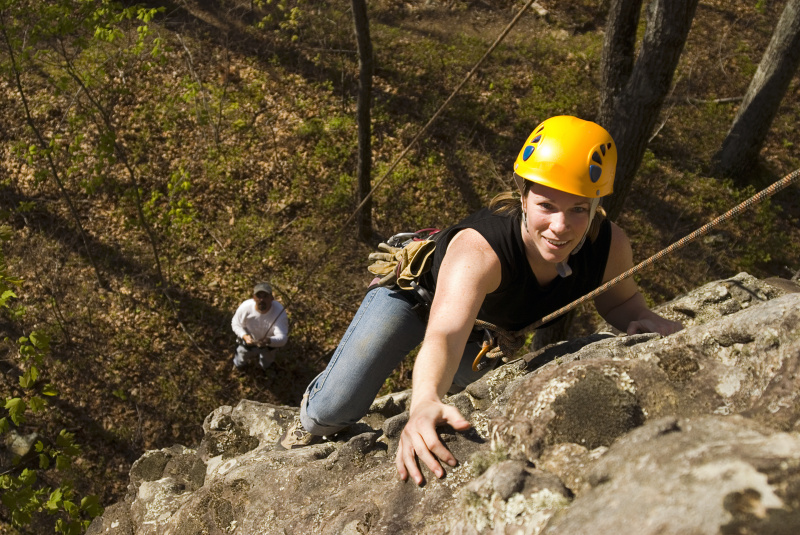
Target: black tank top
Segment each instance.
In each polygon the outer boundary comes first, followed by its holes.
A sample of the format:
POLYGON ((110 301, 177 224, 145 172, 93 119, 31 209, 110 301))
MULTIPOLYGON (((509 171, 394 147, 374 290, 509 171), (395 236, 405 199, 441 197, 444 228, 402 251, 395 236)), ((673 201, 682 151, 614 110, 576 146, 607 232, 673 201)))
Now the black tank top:
POLYGON ((436 235, 437 244, 431 269, 419 280, 422 286, 434 293, 441 264, 450 241, 461 229, 472 228, 479 232, 488 242, 500 260, 502 273, 500 285, 495 291, 487 295, 477 317, 507 330, 515 331, 522 329, 598 287, 602 282, 611 242, 611 225, 607 219, 602 222, 597 238, 592 242, 587 239, 580 251, 567 260, 574 273, 566 278, 558 277, 544 287, 540 286, 527 261, 518 218, 495 213, 485 208, 436 235))

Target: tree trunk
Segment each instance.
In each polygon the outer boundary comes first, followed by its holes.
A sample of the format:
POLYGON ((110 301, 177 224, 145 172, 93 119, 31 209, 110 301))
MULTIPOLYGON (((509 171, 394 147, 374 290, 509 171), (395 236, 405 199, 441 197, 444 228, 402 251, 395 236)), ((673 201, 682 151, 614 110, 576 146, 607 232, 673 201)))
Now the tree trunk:
POLYGON ((756 166, 759 154, 781 102, 800 63, 800 0, 788 0, 788 1, 760 63, 720 150, 713 158, 714 172, 719 176, 730 176, 741 180, 747 172, 756 166))
POLYGON ((367 199, 357 215, 357 235, 360 240, 369 240, 372 234, 372 200, 367 198, 371 189, 371 120, 370 113, 373 67, 373 55, 365 0, 352 0, 352 5, 359 58, 359 88, 357 106, 358 144, 358 169, 357 173, 358 189, 358 200, 359 204, 367 199))
MULTIPOLYGON (((664 100, 670 89, 674 72, 683 49, 694 15, 698 0, 652 0, 647 8, 647 27, 638 57, 627 80, 611 80, 612 76, 624 76, 624 66, 614 73, 608 61, 602 66, 610 71, 604 74, 605 88, 622 88, 618 95, 610 97, 613 104, 601 108, 598 122, 609 130, 617 145, 618 153, 618 162, 613 195, 605 201, 604 205, 612 220, 619 215, 645 151, 649 137, 654 127, 664 100)), ((611 12, 609 16, 625 14, 627 22, 609 19, 604 47, 609 49, 608 56, 613 58, 613 48, 627 41, 619 36, 616 26, 630 25, 632 5, 626 9, 611 12)))
POLYGON ((607 123, 613 116, 615 99, 620 94, 631 74, 634 65, 637 30, 641 12, 642 0, 612 0, 607 20, 604 44, 601 63, 601 99, 599 115, 601 123, 607 123))

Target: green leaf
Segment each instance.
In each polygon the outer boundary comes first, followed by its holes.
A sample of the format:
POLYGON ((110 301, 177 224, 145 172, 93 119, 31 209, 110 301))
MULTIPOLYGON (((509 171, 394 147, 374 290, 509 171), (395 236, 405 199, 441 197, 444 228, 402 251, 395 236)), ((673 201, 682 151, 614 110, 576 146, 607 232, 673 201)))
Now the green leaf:
POLYGON ((65 511, 73 518, 79 516, 79 507, 73 502, 65 499, 62 503, 65 511))
POLYGON ((100 504, 98 496, 94 495, 90 495, 85 497, 81 500, 81 504, 80 508, 87 513, 90 517, 94 518, 103 514, 104 508, 100 504))
POLYGON ((62 429, 57 438, 56 439, 56 443, 58 447, 63 448, 68 448, 74 446, 74 434, 62 429))
POLYGON ((55 386, 51 384, 48 384, 43 387, 41 392, 43 395, 50 396, 56 396, 58 395, 58 391, 56 390, 55 386))
POLYGON ((30 524, 31 519, 31 515, 26 511, 19 509, 13 510, 11 517, 13 525, 19 526, 26 525, 30 524))
POLYGON ((23 375, 19 377, 19 382, 22 388, 28 389, 32 387, 35 383, 39 376, 39 372, 38 368, 33 364, 23 375))
POLYGON ((31 470, 26 468, 22 472, 19 477, 20 481, 23 486, 32 487, 35 483, 37 479, 37 474, 35 470, 31 470))
POLYGON ((0 294, 0 307, 4 307, 3 308, 7 307, 7 304, 6 304, 9 299, 17 298, 17 296, 14 292, 10 290, 7 290, 0 294))
POLYGON ((45 470, 49 468, 50 466, 50 460, 49 456, 43 453, 42 452, 39 456, 39 465, 40 469, 45 470))
POLYGON ((68 469, 71 465, 71 461, 69 457, 64 455, 58 455, 55 460, 56 460, 56 470, 64 470, 68 469))
POLYGON ((29 404, 31 409, 34 414, 39 413, 43 411, 47 404, 45 400, 37 396, 33 396, 30 400, 29 404))
POLYGON ((42 351, 47 351, 49 348, 51 338, 48 334, 39 331, 35 331, 31 333, 30 338, 31 344, 38 349, 42 351))
POLYGON ((0 242, 9 241, 13 236, 13 230, 7 225, 0 225, 0 242))
POLYGON ((14 424, 19 425, 25 421, 24 413, 27 409, 27 405, 21 398, 10 398, 6 400, 5 407, 9 412, 9 415, 14 423, 14 424))
POLYGON ((0 418, 0 434, 2 434, 6 433, 10 430, 10 426, 8 422, 7 418, 3 417, 4 418, 0 418))
POLYGON ((75 520, 70 521, 66 521, 62 519, 58 519, 56 523, 55 531, 63 535, 81 535, 85 530, 82 522, 75 520))
POLYGON ((63 499, 63 492, 61 488, 56 488, 50 495, 48 501, 44 504, 44 508, 52 512, 58 511, 60 506, 63 499))

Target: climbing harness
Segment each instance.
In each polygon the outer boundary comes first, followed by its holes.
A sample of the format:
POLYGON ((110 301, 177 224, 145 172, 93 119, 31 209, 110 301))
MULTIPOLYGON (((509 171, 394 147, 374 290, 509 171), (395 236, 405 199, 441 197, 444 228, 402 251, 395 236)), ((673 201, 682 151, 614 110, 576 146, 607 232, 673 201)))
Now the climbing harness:
POLYGON ((386 243, 390 246, 395 247, 404 247, 413 242, 431 239, 440 232, 440 229, 431 227, 422 229, 415 232, 405 232, 396 234, 389 238, 386 243))
POLYGON ((473 361, 472 367, 473 371, 480 371, 485 369, 490 366, 494 367, 501 361, 508 362, 511 356, 515 354, 524 344, 527 335, 526 330, 518 331, 508 331, 489 322, 476 318, 475 323, 476 328, 484 329, 484 338, 482 347, 478 354, 473 361))
POLYGON ((650 266, 667 255, 683 247, 689 243, 705 235, 715 227, 768 198, 785 188, 800 178, 800 168, 784 177, 703 226, 589 293, 548 315, 520 331, 512 332, 506 331, 490 323, 481 321, 483 327, 497 333, 498 343, 493 345, 485 343, 483 348, 474 361, 472 367, 475 372, 484 369, 489 365, 482 359, 501 357, 504 361, 510 358, 521 346, 527 334, 594 298, 624 280, 650 266))

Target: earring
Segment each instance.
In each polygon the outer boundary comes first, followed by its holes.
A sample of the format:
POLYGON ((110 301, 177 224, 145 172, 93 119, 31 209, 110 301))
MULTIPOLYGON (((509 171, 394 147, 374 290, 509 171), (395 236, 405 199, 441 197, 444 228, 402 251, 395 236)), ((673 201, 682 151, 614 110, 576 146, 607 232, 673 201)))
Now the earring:
POLYGON ((527 215, 523 205, 523 208, 521 216, 523 225, 525 228, 526 232, 528 232, 527 219, 527 215))

